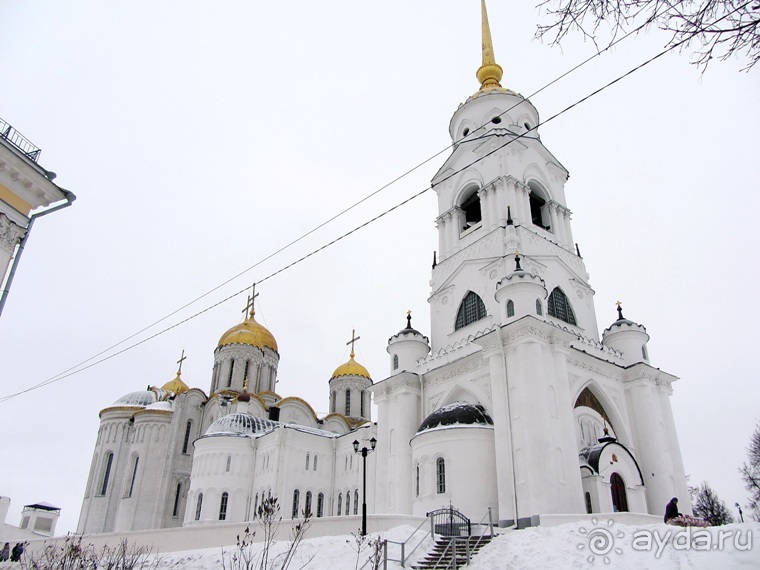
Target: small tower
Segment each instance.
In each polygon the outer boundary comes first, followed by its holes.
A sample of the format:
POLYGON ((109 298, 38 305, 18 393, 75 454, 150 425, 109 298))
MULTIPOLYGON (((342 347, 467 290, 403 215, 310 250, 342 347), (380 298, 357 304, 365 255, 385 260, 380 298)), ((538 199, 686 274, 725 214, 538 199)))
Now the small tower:
POLYGON ((352 338, 347 344, 351 345, 351 349, 349 361, 336 368, 329 381, 330 397, 330 413, 340 413, 352 420, 371 420, 369 389, 373 383, 369 373, 365 367, 355 361, 354 343, 361 338, 356 336, 355 329, 352 333, 352 338))
POLYGON ((407 323, 406 327, 393 336, 389 338, 387 350, 390 356, 390 376, 394 375, 405 370, 409 370, 413 369, 418 361, 426 356, 430 352, 429 339, 411 326, 411 310, 407 312, 407 323))
POLYGON ((60 508, 44 502, 40 502, 24 506, 22 513, 20 528, 29 530, 37 534, 51 537, 54 535, 57 522, 60 516, 60 508))
POLYGON ((210 394, 222 391, 242 392, 245 381, 252 394, 268 391, 274 392, 279 358, 277 343, 271 332, 255 320, 254 300, 257 296, 254 283, 252 295, 248 296, 248 302, 243 312, 248 314, 243 322, 231 328, 222 335, 214 354, 214 364, 210 394))
POLYGON ((604 345, 622 352, 623 358, 623 364, 626 366, 636 363, 641 362, 649 363, 647 343, 650 338, 644 326, 627 319, 623 316, 622 309, 622 304, 619 300, 617 303, 618 319, 611 325, 603 331, 602 337, 602 341, 604 345))
POLYGON ((524 271, 521 266, 519 252, 515 251, 515 270, 497 283, 496 288, 495 298, 501 308, 501 314, 502 322, 507 323, 529 315, 542 319, 544 314, 544 304, 547 294, 544 280, 539 276, 533 273, 524 271))

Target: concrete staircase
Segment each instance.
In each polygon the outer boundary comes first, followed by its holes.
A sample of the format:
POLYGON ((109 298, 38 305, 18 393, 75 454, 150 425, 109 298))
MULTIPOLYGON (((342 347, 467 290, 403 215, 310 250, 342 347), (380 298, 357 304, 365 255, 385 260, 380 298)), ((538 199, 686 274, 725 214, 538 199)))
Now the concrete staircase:
POLYGON ((442 537, 437 540, 432 550, 421 560, 416 564, 411 567, 416 570, 434 570, 457 569, 467 564, 470 560, 480 549, 491 541, 491 536, 470 536, 468 537, 442 537))

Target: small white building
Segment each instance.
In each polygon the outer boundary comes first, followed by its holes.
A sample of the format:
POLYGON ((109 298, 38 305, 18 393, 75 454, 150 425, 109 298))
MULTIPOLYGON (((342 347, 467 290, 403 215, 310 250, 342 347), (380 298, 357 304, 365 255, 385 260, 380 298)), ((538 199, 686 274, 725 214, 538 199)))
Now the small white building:
POLYGON ((61 509, 49 503, 41 502, 24 505, 19 526, 8 524, 6 520, 11 501, 9 497, 0 496, 0 550, 6 542, 10 542, 12 547, 13 543, 54 536, 61 509))
POLYGON ((209 395, 185 385, 180 375, 162 387, 128 394, 101 412, 101 424, 77 532, 91 533, 252 520, 263 497, 278 496, 285 515, 343 516, 359 512, 361 469, 352 441, 378 440, 368 462, 368 511, 374 514, 422 514, 450 503, 472 519, 480 520, 490 509, 500 525, 522 527, 540 524, 542 515, 629 512, 660 514, 671 497, 677 496, 688 513, 688 491, 670 404, 674 376, 650 365, 647 329, 623 316, 621 307, 611 325, 599 334, 589 274, 572 237, 571 213, 564 192, 569 173, 540 140, 538 110, 520 94, 501 86, 502 70, 495 62, 486 13, 483 6, 483 64, 476 73, 481 87, 456 110, 448 127, 454 149, 432 181, 438 198, 437 226, 439 246, 431 277, 429 338, 413 328, 411 320, 388 340, 389 376, 374 384, 368 371, 351 357, 327 381, 331 413, 319 419, 306 401, 274 393, 279 354, 274 336, 254 320, 254 313, 222 335, 215 352, 209 395), (377 406, 376 424, 371 422, 370 395, 377 406))

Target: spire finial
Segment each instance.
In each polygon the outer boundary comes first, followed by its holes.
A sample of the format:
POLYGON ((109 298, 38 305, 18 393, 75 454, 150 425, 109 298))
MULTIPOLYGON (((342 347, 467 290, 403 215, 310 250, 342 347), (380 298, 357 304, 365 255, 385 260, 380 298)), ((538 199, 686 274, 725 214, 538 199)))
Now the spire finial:
POLYGON ((480 90, 501 89, 500 81, 503 74, 502 68, 496 63, 494 53, 485 1, 481 0, 482 24, 482 66, 477 70, 476 75, 481 84, 480 90))
POLYGON ((617 301, 616 303, 618 315, 618 320, 624 320, 624 317, 622 311, 622 303, 621 301, 617 301))
POLYGON ((350 358, 354 358, 355 354, 354 349, 354 345, 356 341, 360 339, 360 337, 355 336, 355 329, 353 329, 352 332, 352 339, 348 342, 346 344, 351 346, 350 358))
POLYGON ((515 250, 515 260, 516 266, 515 271, 524 271, 521 267, 520 262, 519 250, 515 250))
POLYGON ((411 329, 412 328, 411 323, 411 316, 412 312, 413 311, 409 310, 407 312, 407 329, 411 329))

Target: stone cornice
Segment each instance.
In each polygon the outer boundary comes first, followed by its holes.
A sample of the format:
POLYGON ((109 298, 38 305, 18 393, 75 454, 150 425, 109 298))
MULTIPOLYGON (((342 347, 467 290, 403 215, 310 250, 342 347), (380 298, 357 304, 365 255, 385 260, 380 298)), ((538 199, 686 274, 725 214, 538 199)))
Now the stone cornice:
POLYGON ((25 228, 19 226, 4 214, 0 212, 0 248, 4 249, 12 253, 18 243, 25 233, 25 228))

